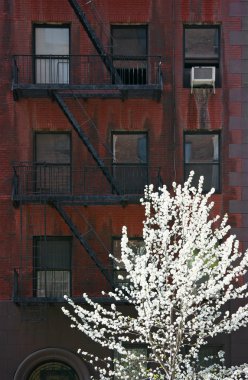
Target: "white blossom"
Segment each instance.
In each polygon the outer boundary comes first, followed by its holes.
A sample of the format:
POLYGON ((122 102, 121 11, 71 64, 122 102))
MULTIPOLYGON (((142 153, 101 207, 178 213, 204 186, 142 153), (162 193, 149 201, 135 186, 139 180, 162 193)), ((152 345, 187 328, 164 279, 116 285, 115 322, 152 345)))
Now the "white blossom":
POLYGON ((102 294, 110 297, 117 301, 123 300, 129 304, 130 314, 124 313, 122 308, 112 302, 109 308, 94 302, 84 293, 84 298, 87 303, 87 307, 77 305, 67 297, 68 304, 72 307, 72 313, 63 307, 64 313, 71 319, 73 327, 76 327, 95 342, 106 348, 106 357, 97 357, 92 353, 79 351, 88 362, 93 363, 100 380, 111 380, 115 374, 116 378, 128 380, 193 380, 248 379, 248 363, 238 367, 225 368, 223 352, 219 352, 219 359, 216 364, 207 364, 210 358, 206 357, 202 367, 200 361, 200 354, 202 347, 206 346, 210 339, 224 333, 230 333, 248 324, 247 284, 242 283, 242 279, 248 268, 248 252, 241 253, 235 236, 231 235, 226 215, 222 220, 219 216, 213 216, 214 203, 209 200, 214 192, 213 188, 208 194, 203 194, 202 177, 197 188, 192 187, 192 172, 183 186, 173 183, 173 191, 169 192, 165 186, 155 193, 152 186, 147 187, 141 202, 145 210, 143 237, 145 248, 141 256, 129 247, 127 228, 123 226, 123 233, 121 245, 121 260, 127 272, 129 282, 111 292, 102 294), (243 300, 242 306, 231 312, 229 302, 243 300), (130 351, 130 346, 147 348, 147 356, 139 350, 130 351))

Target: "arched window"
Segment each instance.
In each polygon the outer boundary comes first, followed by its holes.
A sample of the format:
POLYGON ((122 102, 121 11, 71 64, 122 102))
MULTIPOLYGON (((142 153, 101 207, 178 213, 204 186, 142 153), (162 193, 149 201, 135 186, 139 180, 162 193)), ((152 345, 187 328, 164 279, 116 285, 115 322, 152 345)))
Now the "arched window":
POLYGON ((81 357, 69 351, 58 348, 45 348, 30 354, 18 367, 13 380, 89 380, 90 378, 88 370, 81 357))
POLYGON ((45 363, 44 363, 40 365, 34 370, 32 372, 28 378, 28 380, 79 380, 79 379, 74 369, 64 363, 60 362, 53 361, 45 363))

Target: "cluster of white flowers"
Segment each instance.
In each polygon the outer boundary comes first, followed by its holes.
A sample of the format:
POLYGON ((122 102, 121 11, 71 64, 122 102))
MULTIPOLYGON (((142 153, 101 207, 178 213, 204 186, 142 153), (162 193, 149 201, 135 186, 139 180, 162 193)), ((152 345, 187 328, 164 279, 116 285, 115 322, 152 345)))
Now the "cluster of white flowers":
POLYGON ((71 313, 63 307, 64 313, 71 318, 74 327, 78 328, 95 342, 106 348, 107 357, 99 358, 85 352, 81 352, 84 357, 93 364, 101 380, 111 380, 115 375, 117 379, 134 380, 184 380, 200 379, 204 380, 237 379, 248 379, 248 364, 239 367, 225 368, 223 357, 208 366, 202 366, 199 359, 201 348, 207 345, 210 339, 222 333, 230 333, 248 324, 248 304, 244 302, 236 311, 230 312, 230 302, 235 302, 248 297, 247 284, 242 283, 242 279, 248 268, 248 252, 242 254, 239 250, 239 243, 234 236, 230 234, 226 216, 221 220, 213 214, 213 203, 209 201, 213 191, 203 195, 202 189, 203 179, 201 179, 197 189, 191 186, 193 173, 184 186, 173 184, 173 191, 169 192, 165 186, 155 193, 152 186, 146 188, 144 197, 141 201, 145 209, 146 218, 144 222, 143 235, 145 248, 141 256, 129 247, 126 227, 124 227, 121 246, 122 250, 121 259, 125 266, 128 283, 107 294, 115 300, 109 308, 94 302, 84 293, 84 297, 87 302, 87 307, 75 305, 72 300, 67 299, 73 310, 71 313), (122 301, 129 304, 130 315, 122 309, 115 305, 115 301, 122 301), (147 354, 144 358, 144 350, 132 352, 129 347, 145 347, 147 354))

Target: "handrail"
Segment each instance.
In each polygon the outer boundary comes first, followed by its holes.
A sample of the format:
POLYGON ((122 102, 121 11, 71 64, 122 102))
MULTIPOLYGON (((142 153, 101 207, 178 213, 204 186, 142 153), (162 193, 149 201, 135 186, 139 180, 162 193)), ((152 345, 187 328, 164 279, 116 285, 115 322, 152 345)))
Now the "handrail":
POLYGON ((159 86, 161 83, 161 79, 158 75, 161 71, 161 63, 164 59, 160 56, 152 55, 139 56, 133 55, 120 56, 122 55, 110 55, 109 58, 113 62, 118 78, 112 73, 107 70, 103 62, 101 55, 45 55, 23 54, 23 55, 13 55, 13 74, 13 86, 28 85, 42 86, 47 85, 65 85, 69 86, 78 85, 149 85, 155 85, 159 86))
MULTIPOLYGON (((106 178, 98 166, 86 166, 74 169, 70 164, 55 164, 32 162, 16 162, 13 166, 14 171, 13 190, 13 200, 18 199, 18 197, 46 195, 47 196, 64 196, 75 197, 85 195, 89 196, 100 195, 114 195, 114 190, 112 184, 106 178)), ((160 168, 143 164, 114 164, 106 167, 111 174, 119 189, 119 195, 143 195, 145 185, 153 184, 157 187, 161 181, 160 168)))

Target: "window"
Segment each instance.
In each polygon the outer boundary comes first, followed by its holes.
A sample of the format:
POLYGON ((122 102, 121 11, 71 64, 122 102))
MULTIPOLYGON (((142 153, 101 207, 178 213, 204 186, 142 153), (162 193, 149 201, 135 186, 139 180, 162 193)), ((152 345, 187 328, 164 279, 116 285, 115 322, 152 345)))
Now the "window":
POLYGON ((200 176, 204 176, 204 185, 203 189, 205 192, 210 190, 213 186, 215 188, 216 192, 220 192, 220 137, 218 133, 212 133, 186 133, 184 141, 184 163, 185 179, 187 179, 191 170, 193 170, 195 173, 193 181, 193 185, 197 186, 200 176))
POLYGON ((220 30, 218 26, 208 25, 186 25, 184 29, 184 87, 190 87, 190 82, 191 68, 195 66, 203 66, 207 67, 211 66, 215 67, 216 71, 216 81, 215 85, 216 87, 220 86, 220 30))
POLYGON ((129 347, 125 349, 127 350, 127 355, 121 355, 115 352, 115 357, 118 361, 114 363, 115 370, 119 374, 114 376, 114 380, 123 380, 127 378, 129 379, 133 378, 143 380, 146 374, 147 366, 147 347, 129 347), (118 363, 119 362, 123 368, 119 368, 118 363))
POLYGON ((114 64, 121 79, 122 83, 129 85, 142 85, 147 83, 147 26, 121 26, 114 25, 111 30, 112 36, 112 49, 114 64))
MULTIPOLYGON (((112 244, 113 246, 113 250, 112 248, 113 255, 116 259, 120 261, 119 263, 115 262, 116 261, 113 262, 114 276, 114 281, 116 285, 126 284, 130 281, 126 278, 127 274, 126 270, 123 262, 121 262, 121 239, 120 237, 116 238, 113 238, 112 244)), ((129 238, 129 247, 138 255, 142 255, 144 252, 145 247, 144 242, 142 238, 129 238)))
POLYGON ((71 188, 71 137, 70 133, 49 133, 37 132, 35 135, 35 190, 39 193, 47 193, 58 194, 70 192, 71 188))
POLYGON ((143 194, 144 188, 148 181, 147 160, 147 133, 120 133, 113 133, 112 137, 113 153, 113 175, 121 192, 131 194, 143 194))
POLYGON ((69 26, 47 25, 34 25, 34 48, 35 60, 34 64, 35 74, 35 82, 42 84, 50 84, 54 83, 59 84, 65 84, 69 83, 69 26))
POLYGON ((65 364, 60 362, 55 361, 53 362, 43 363, 36 368, 28 378, 28 380, 36 380, 40 379, 45 380, 58 380, 56 379, 65 380, 78 380, 78 377, 74 370, 69 366, 65 364))
POLYGON ((65 294, 70 296, 71 280, 71 237, 51 237, 39 236, 33 238, 34 250, 34 295, 37 297, 63 297, 65 294))
POLYGON ((201 347, 199 353, 199 366, 205 368, 211 365, 217 364, 220 365, 221 363, 220 357, 219 356, 219 352, 224 350, 222 346, 213 346, 207 345, 201 347), (205 360, 205 358, 208 358, 208 360, 205 360))

